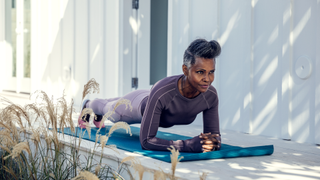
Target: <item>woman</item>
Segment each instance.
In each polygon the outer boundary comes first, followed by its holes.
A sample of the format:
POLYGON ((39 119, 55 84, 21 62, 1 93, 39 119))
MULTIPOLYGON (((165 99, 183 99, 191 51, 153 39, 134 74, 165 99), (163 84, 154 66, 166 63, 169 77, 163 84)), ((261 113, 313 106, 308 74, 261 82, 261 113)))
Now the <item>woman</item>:
MULTIPOLYGON (((126 110, 124 106, 119 106, 112 117, 111 121, 115 122, 120 121, 124 121, 130 124, 137 123, 141 123, 140 134, 140 142, 143 149, 165 151, 172 145, 181 152, 207 152, 221 149, 221 141, 219 127, 218 104, 218 98, 216 90, 211 84, 214 80, 215 62, 215 58, 220 54, 221 50, 219 43, 213 40, 209 42, 203 39, 197 39, 191 43, 185 51, 182 68, 183 74, 164 78, 156 83, 151 90, 136 90, 126 95, 122 98, 130 100, 134 110, 126 110), (189 124, 193 122, 199 112, 203 112, 203 133, 191 139, 174 141, 169 141, 155 137, 159 127, 170 127, 174 125, 189 124)), ((85 101, 83 108, 90 108, 98 115, 102 115, 108 112, 108 110, 113 108, 116 103, 120 98, 114 98, 112 99, 97 99, 90 101, 85 101)), ((98 127, 102 116, 98 116, 98 120, 93 123, 98 127)), ((85 128, 83 120, 79 118, 80 127, 85 128)))

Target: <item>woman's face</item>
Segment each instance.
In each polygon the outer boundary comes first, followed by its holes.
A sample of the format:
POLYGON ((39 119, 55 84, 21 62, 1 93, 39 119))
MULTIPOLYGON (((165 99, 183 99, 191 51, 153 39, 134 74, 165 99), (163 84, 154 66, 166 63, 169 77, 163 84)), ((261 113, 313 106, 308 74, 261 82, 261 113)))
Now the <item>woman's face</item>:
POLYGON ((193 90, 196 90, 202 93, 207 91, 207 90, 211 84, 214 80, 215 65, 215 61, 214 59, 196 58, 195 60, 195 64, 192 65, 189 69, 185 66, 183 66, 183 71, 185 75, 186 76, 190 86, 194 88, 193 90))

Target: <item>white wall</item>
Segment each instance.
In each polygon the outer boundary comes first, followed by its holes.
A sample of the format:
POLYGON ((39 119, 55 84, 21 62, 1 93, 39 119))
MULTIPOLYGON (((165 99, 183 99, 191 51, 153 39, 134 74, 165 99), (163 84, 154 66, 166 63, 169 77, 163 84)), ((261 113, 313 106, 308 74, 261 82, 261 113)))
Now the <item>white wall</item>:
MULTIPOLYGON (((320 126, 320 51, 316 49, 317 56, 316 54, 315 72, 315 79, 316 77, 315 84, 315 124, 314 129, 315 127, 315 143, 320 144, 320 130, 319 132, 320 126)), ((316 38, 317 46, 316 44, 317 49, 319 49, 320 47, 320 18, 318 18, 317 21, 317 31, 316 29, 317 34, 316 38)), ((320 17, 320 0, 317 0, 317 12, 316 16, 319 17, 320 17)))
MULTIPOLYGON (((38 90, 44 90, 50 96, 60 97, 64 91, 68 98, 74 98, 76 106, 80 104, 82 94, 83 86, 89 79, 94 78, 100 85, 100 93, 91 95, 88 98, 100 97, 105 98, 120 96, 131 91, 132 63, 132 35, 133 31, 132 20, 132 5, 131 1, 121 0, 122 1, 104 0, 93 1, 87 0, 36 0, 31 2, 32 13, 31 17, 32 25, 31 31, 32 35, 31 56, 31 92, 38 90)), ((139 88, 149 88, 149 71, 145 70, 149 65, 150 28, 148 25, 150 22, 150 1, 146 0, 141 0, 140 5, 138 21, 139 30, 138 35, 139 49, 138 54, 139 65, 138 63, 139 88)), ((5 29, 0 27, 0 33, 4 33, 5 29)), ((0 2, 4 7, 4 0, 0 2)), ((5 41, 1 41, 1 46, 4 42, 5 41)))
POLYGON ((83 86, 89 79, 94 78, 100 85, 100 93, 89 96, 90 98, 99 97, 105 97, 105 98, 117 96, 119 92, 118 84, 119 78, 119 6, 119 2, 110 0, 106 1, 72 0, 65 1, 45 0, 39 0, 32 3, 32 76, 32 92, 40 89, 45 91, 50 95, 58 97, 62 95, 63 89, 68 98, 73 97, 76 105, 79 105, 82 97, 83 86))
POLYGON ((252 34, 251 21, 251 1, 219 1, 220 13, 220 18, 219 22, 220 26, 219 32, 220 32, 218 40, 221 43, 222 51, 221 55, 216 62, 219 63, 217 77, 219 83, 217 87, 218 89, 220 100, 220 106, 221 126, 222 128, 229 127, 233 127, 234 130, 246 132, 252 132, 252 129, 250 119, 252 111, 251 110, 251 104, 249 100, 251 92, 251 83, 250 79, 251 71, 251 38, 252 34), (224 11, 224 9, 228 9, 228 11, 224 11), (219 90, 223 88, 223 92, 219 90), (242 121, 239 121, 241 117, 242 121))
MULTIPOLYGON (((220 125, 222 129, 229 129, 243 132, 294 140, 299 142, 320 143, 320 116, 319 112, 320 106, 319 95, 320 83, 319 76, 320 22, 319 18, 320 0, 308 0, 304 1, 292 0, 205 0, 197 1, 189 0, 187 1, 169 1, 168 62, 168 75, 181 73, 182 56, 189 43, 198 38, 215 39, 219 41, 222 47, 222 52, 217 61, 216 79, 213 85, 217 88, 220 101, 220 125), (295 70, 295 65, 298 59, 303 56, 309 58, 312 65, 313 70, 309 78, 303 80, 297 76, 295 70)), ((201 124, 200 117, 198 117, 196 124, 201 124)))
MULTIPOLYGON (((222 47, 222 54, 217 60, 215 81, 213 85, 217 88, 220 101, 220 128, 304 142, 320 144, 320 19, 320 0, 210 0, 170 0, 168 10, 168 75, 180 74, 183 54, 188 45, 196 38, 215 39, 219 41, 222 47), (308 79, 300 79, 295 72, 295 64, 301 56, 310 59, 312 66, 312 73, 308 79)), ((80 104, 84 84, 91 78, 95 78, 100 85, 100 94, 89 97, 114 97, 131 91, 132 63, 132 37, 133 33, 131 1, 95 0, 33 0, 31 9, 32 15, 31 73, 32 93, 36 90, 44 90, 50 95, 58 97, 62 95, 63 89, 68 97, 73 97, 76 105, 80 104)), ((150 38, 150 0, 141 0, 138 18, 139 31, 138 35, 138 66, 139 88, 149 88, 150 38)), ((4 28, 0 27, 0 50, 4 52, 4 28)), ((0 0, 0 14, 4 6, 4 0, 0 0)), ((202 124, 200 115, 194 124, 202 124)), ((2 15, 0 16, 0 25, 5 23, 2 15)))
POLYGON ((288 119, 288 116, 281 117, 281 112, 287 112, 288 102, 282 101, 286 98, 281 97, 286 94, 282 92, 282 82, 286 80, 282 76, 283 72, 288 70, 289 66, 282 66, 287 60, 288 56, 285 56, 289 49, 283 49, 283 45, 288 44, 288 36, 290 33, 290 18, 284 19, 284 17, 289 9, 288 4, 290 5, 290 1, 269 1, 261 0, 255 2, 253 14, 253 35, 253 84, 252 95, 253 93, 252 103, 253 108, 252 127, 252 132, 256 134, 268 135, 271 134, 276 137, 286 138, 288 137, 281 137, 282 118, 288 119), (266 9, 272 9, 272 11, 266 11, 266 9), (280 106, 284 103, 287 106, 280 106), (277 6, 273 6, 276 2, 277 6))

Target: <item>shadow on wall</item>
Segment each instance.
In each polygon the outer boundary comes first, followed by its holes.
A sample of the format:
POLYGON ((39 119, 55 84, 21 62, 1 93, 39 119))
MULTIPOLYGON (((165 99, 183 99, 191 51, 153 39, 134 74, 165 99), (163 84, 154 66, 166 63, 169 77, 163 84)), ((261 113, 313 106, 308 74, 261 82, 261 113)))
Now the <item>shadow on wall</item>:
POLYGON ((43 34, 48 34, 41 41, 49 46, 49 51, 45 58, 47 58, 47 64, 43 63, 43 67, 45 67, 44 74, 41 78, 41 83, 40 88, 45 87, 47 93, 60 97, 64 89, 66 95, 74 99, 76 106, 80 104, 82 89, 89 79, 94 78, 100 85, 100 92, 98 95, 94 94, 89 96, 90 98, 99 97, 114 97, 118 92, 117 84, 119 80, 119 71, 118 73, 119 59, 118 47, 119 39, 119 29, 114 27, 119 26, 119 17, 114 17, 119 15, 119 10, 115 10, 115 7, 119 8, 119 3, 115 1, 83 1, 69 0, 67 1, 52 1, 50 5, 43 2, 39 6, 41 14, 50 14, 45 18, 41 19, 40 26, 40 30, 48 30, 43 34))
POLYGON ((300 56, 305 55, 312 57, 312 65, 315 65, 316 42, 314 38, 316 35, 316 2, 311 2, 303 4, 297 1, 293 7, 294 16, 290 18, 290 10, 291 6, 290 1, 264 1, 260 0, 255 2, 253 10, 251 8, 251 2, 246 3, 233 1, 225 1, 221 2, 220 20, 221 38, 220 42, 223 50, 218 62, 220 70, 219 75, 219 88, 221 127, 224 129, 229 129, 263 135, 296 140, 300 142, 314 142, 315 81, 315 77, 314 72, 308 79, 302 80, 295 74, 295 63, 300 56), (252 111, 248 113, 249 101, 251 93, 252 97, 252 111), (292 48, 290 45, 290 32, 292 32, 294 39, 292 48), (312 44, 311 51, 304 47, 308 44, 312 44), (293 81, 290 86, 290 73, 293 81), (253 18, 253 28, 251 22, 251 18, 253 18), (267 9, 272 9, 272 11, 267 11, 267 9))
MULTIPOLYGON (((39 57, 38 54, 40 54, 45 58, 45 62, 39 59, 43 74, 38 77, 40 82, 38 89, 42 89, 50 96, 61 97, 63 92, 68 98, 65 99, 76 98, 74 99, 79 105, 81 98, 82 84, 76 82, 75 79, 76 70, 74 65, 75 61, 75 50, 74 19, 74 1, 70 0, 64 3, 60 2, 53 2, 50 6, 46 6, 45 2, 40 3, 37 8, 48 7, 48 9, 42 9, 39 14, 47 13, 46 10, 49 10, 49 15, 41 20, 37 19, 40 25, 37 30, 42 32, 41 43, 37 44, 39 48, 32 53, 38 53, 33 57, 39 57), (45 47, 49 49, 46 52, 45 47), (63 8, 63 12, 61 12, 63 8)), ((83 79, 83 85, 87 80, 88 79, 83 79)))
POLYGON ((225 129, 232 129, 238 131, 243 131, 242 124, 244 123, 239 120, 243 115, 244 108, 243 105, 242 89, 244 85, 243 81, 245 73, 242 67, 245 61, 250 59, 250 56, 246 54, 245 43, 246 41, 251 42, 245 37, 249 36, 244 33, 244 29, 251 28, 245 24, 248 18, 250 17, 248 11, 244 11, 249 4, 244 3, 240 3, 237 1, 223 1, 221 5, 221 33, 220 42, 222 49, 222 53, 218 59, 217 64, 220 69, 216 77, 220 80, 218 89, 219 91, 220 111, 221 127, 225 129), (227 12, 222 10, 226 8, 230 9, 227 12))
POLYGON ((295 10, 298 15, 293 18, 295 22, 293 28, 293 51, 292 76, 293 80, 292 97, 292 139, 299 142, 315 142, 315 130, 316 132, 315 123, 315 95, 316 91, 315 90, 318 85, 315 80, 316 78, 314 70, 313 71, 309 78, 302 79, 298 76, 296 72, 296 68, 303 68, 303 66, 299 67, 296 67, 296 63, 301 57, 305 57, 310 60, 311 65, 312 69, 316 69, 316 53, 318 49, 316 41, 317 33, 317 20, 317 1, 311 1, 308 3, 304 3, 297 1, 295 5, 296 6, 295 10))

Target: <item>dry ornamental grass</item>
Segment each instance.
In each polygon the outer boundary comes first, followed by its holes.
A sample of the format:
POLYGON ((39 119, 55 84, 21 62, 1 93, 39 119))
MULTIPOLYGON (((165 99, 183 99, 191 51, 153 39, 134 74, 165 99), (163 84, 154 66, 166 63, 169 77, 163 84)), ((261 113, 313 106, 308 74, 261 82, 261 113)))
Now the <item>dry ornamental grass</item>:
MULTIPOLYGON (((128 134, 132 135, 130 127, 127 123, 123 122, 116 123, 109 129, 109 133, 105 135, 98 134, 101 128, 102 123, 109 119, 119 105, 123 104, 128 108, 132 109, 131 102, 125 99, 120 99, 114 108, 104 115, 101 122, 100 128, 97 132, 94 148, 85 158, 80 152, 81 142, 83 136, 86 132, 91 136, 91 126, 87 123, 86 128, 80 132, 78 128, 76 129, 72 118, 75 111, 73 107, 73 99, 69 104, 64 95, 58 99, 51 98, 43 91, 37 91, 30 96, 34 97, 34 103, 22 106, 13 103, 6 98, 0 97, 0 102, 6 106, 0 112, 0 179, 34 179, 32 180, 44 179, 122 179, 119 173, 127 173, 133 178, 129 168, 133 169, 138 173, 139 179, 142 179, 145 169, 137 158, 130 156, 122 159, 117 169, 102 163, 103 153, 103 148, 109 148, 119 153, 114 145, 106 145, 108 140, 113 132, 118 129, 125 129, 128 134), (68 127, 74 133, 80 134, 79 138, 73 135, 66 150, 65 144, 59 140, 65 136, 58 131, 63 132, 68 127), (100 146, 102 148, 100 159, 94 159, 94 154, 100 146), (130 167, 126 165, 130 163, 130 167)), ((154 175, 154 179, 176 179, 175 174, 176 167, 181 158, 178 159, 179 153, 173 146, 170 150, 172 154, 171 159, 172 164, 171 173, 165 173, 161 170, 155 171, 154 175)), ((88 93, 99 93, 99 84, 92 78, 84 87, 82 97, 82 101, 88 93)), ((90 115, 91 121, 96 117, 92 109, 87 108, 83 110, 81 115, 90 115)), ((202 174, 201 179, 205 179, 206 174, 202 174)))

